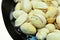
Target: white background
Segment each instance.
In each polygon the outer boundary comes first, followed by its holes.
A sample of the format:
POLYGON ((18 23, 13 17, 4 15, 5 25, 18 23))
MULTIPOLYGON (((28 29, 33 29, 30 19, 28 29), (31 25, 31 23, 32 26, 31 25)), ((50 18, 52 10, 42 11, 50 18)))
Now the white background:
POLYGON ((1 7, 2 0, 0 0, 0 40, 13 40, 10 36, 5 27, 2 16, 1 7))

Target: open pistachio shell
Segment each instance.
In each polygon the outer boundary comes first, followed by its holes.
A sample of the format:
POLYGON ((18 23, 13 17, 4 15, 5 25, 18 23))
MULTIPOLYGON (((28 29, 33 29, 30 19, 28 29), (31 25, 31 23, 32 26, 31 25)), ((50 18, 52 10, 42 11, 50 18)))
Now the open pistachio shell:
POLYGON ((24 14, 23 14, 17 18, 15 22, 15 26, 20 26, 27 20, 28 16, 25 12, 24 14))
POLYGON ((13 13, 13 16, 16 20, 20 15, 24 14, 28 14, 21 10, 15 10, 13 13))
POLYGON ((47 40, 60 40, 60 33, 56 32, 51 32, 53 33, 49 33, 47 36, 47 40))
POLYGON ((31 3, 34 9, 47 9, 48 7, 49 6, 45 3, 40 1, 41 2, 37 1, 31 1, 31 3))
POLYGON ((45 27, 50 31, 48 32, 53 32, 55 29, 55 25, 53 24, 47 24, 45 27))
POLYGON ((36 32, 36 28, 30 23, 24 23, 23 26, 22 24, 20 28, 23 33, 28 34, 35 34, 36 32))
POLYGON ((36 26, 37 28, 41 28, 45 26, 46 22, 46 18, 43 16, 44 15, 40 13, 42 12, 34 10, 29 13, 29 18, 32 24, 36 26))
POLYGON ((55 17, 57 14, 57 8, 52 6, 50 6, 49 5, 48 10, 46 13, 46 18, 53 17, 55 17))
POLYGON ((21 4, 22 3, 18 2, 15 7, 15 10, 20 10, 21 8, 21 4))
POLYGON ((42 33, 38 32, 36 35, 36 38, 39 40, 44 40, 46 38, 47 34, 46 33, 42 33))
POLYGON ((30 12, 32 8, 31 3, 29 0, 25 0, 21 2, 22 6, 22 10, 24 10, 26 12, 30 12))

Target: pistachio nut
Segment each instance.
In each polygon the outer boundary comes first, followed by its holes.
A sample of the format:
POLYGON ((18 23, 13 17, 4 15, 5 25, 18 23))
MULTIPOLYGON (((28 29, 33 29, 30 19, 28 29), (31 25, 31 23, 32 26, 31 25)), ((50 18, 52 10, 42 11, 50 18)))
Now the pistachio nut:
POLYGON ((23 14, 17 18, 15 22, 15 26, 20 26, 26 21, 28 17, 27 13, 25 13, 23 14))
POLYGON ((57 8, 52 6, 50 6, 49 5, 48 10, 46 13, 46 18, 53 17, 55 17, 57 14, 57 8))
POLYGON ((18 2, 15 7, 15 10, 20 10, 21 8, 21 4, 22 3, 18 2))
POLYGON ((13 16, 16 20, 20 15, 24 14, 28 14, 21 10, 15 10, 13 13, 13 16))
POLYGON ((55 25, 53 24, 47 24, 45 27, 50 31, 48 32, 53 32, 55 29, 55 25))
POLYGON ((23 26, 22 24, 20 28, 23 33, 28 34, 35 34, 36 32, 36 28, 30 23, 26 23, 28 22, 24 23, 23 26))
POLYGON ((33 10, 29 13, 29 18, 32 24, 36 26, 37 28, 41 28, 45 26, 46 22, 46 19, 43 15, 41 11, 33 10))
POLYGON ((30 12, 32 8, 31 3, 29 0, 25 0, 21 2, 22 6, 22 10, 24 10, 26 12, 30 12))
POLYGON ((31 3, 34 9, 47 9, 48 7, 49 6, 45 3, 41 1, 31 1, 31 3))

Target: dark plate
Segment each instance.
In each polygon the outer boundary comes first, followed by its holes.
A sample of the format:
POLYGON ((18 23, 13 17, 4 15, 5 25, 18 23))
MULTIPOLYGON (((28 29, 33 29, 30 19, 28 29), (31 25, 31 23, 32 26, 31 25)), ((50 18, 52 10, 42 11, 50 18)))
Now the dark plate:
POLYGON ((19 35, 15 30, 15 29, 11 23, 10 18, 10 13, 12 9, 13 7, 14 9, 15 3, 14 4, 13 0, 3 0, 2 5, 2 12, 4 21, 7 29, 9 33, 14 40, 24 40, 24 39, 23 35, 19 35))
POLYGON ((22 33, 19 28, 14 27, 13 23, 15 22, 12 22, 16 19, 12 18, 11 17, 11 11, 13 11, 16 3, 15 4, 13 0, 3 0, 2 3, 2 12, 4 21, 7 29, 9 33, 14 40, 38 40, 36 39, 35 38, 35 37, 31 35, 27 35, 22 33))

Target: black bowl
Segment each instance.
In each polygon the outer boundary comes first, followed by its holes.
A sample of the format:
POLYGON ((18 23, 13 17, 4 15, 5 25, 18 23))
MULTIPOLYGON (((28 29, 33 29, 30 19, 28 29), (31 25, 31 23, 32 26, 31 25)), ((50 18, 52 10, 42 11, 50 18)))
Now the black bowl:
POLYGON ((28 36, 20 31, 19 28, 14 27, 13 22, 15 19, 13 17, 11 20, 10 16, 11 18, 11 11, 13 11, 16 4, 16 2, 15 4, 13 0, 2 0, 2 8, 1 6, 2 10, 2 11, 4 22, 9 33, 14 40, 38 40, 34 38, 36 37, 34 35, 32 36, 33 35, 28 35, 28 36), (19 30, 19 31, 18 32, 18 30, 19 30))
POLYGON ((2 5, 2 12, 4 21, 7 29, 9 33, 14 40, 24 40, 26 39, 22 36, 24 35, 19 35, 16 31, 12 24, 11 25, 10 17, 10 13, 12 9, 13 7, 14 9, 15 4, 13 0, 3 0, 2 5))

